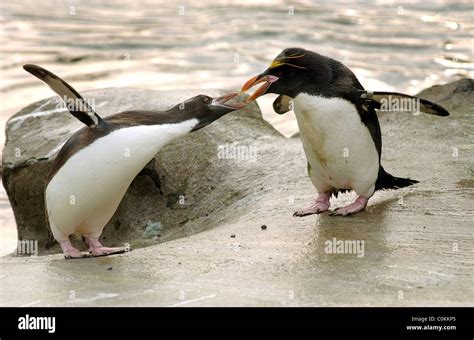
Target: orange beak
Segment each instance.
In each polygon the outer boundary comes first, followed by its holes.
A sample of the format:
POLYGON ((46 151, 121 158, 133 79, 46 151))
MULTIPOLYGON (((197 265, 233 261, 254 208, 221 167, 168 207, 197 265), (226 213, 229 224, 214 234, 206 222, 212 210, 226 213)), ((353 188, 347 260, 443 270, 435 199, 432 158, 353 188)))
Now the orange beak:
POLYGON ((271 85, 272 83, 276 82, 279 78, 275 76, 270 75, 260 76, 262 75, 257 75, 248 80, 243 86, 240 92, 244 92, 256 85, 260 83, 265 83, 255 91, 246 101, 251 102, 249 101, 253 101, 265 93, 271 85))

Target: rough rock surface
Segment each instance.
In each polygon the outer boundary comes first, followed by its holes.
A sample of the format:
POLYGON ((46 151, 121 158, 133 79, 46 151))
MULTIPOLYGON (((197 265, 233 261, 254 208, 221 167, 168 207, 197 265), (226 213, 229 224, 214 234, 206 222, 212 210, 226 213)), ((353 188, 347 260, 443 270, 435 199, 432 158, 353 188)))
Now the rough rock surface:
MULTIPOLYGON (((292 306, 472 306, 474 302, 473 216, 473 184, 472 105, 474 101, 472 79, 460 81, 424 91, 421 95, 428 99, 439 98, 441 103, 452 113, 446 117, 389 112, 380 114, 384 148, 382 158, 385 169, 394 175, 415 178, 421 183, 400 190, 377 192, 364 212, 351 217, 332 217, 325 214, 300 218, 292 218, 292 212, 313 200, 315 192, 306 174, 306 162, 299 138, 283 138, 257 116, 246 111, 228 116, 194 136, 184 139, 160 153, 153 166, 160 182, 145 174, 136 179, 105 235, 110 237, 115 228, 114 221, 129 214, 139 217, 140 223, 132 220, 119 226, 119 237, 130 237, 133 245, 138 239, 126 233, 144 233, 146 238, 155 236, 161 228, 169 230, 169 238, 190 235, 113 257, 65 261, 60 254, 36 257, 12 256, 0 259, 0 304, 10 306, 292 306), (256 147, 256 157, 223 160, 217 158, 215 149, 201 145, 201 149, 186 153, 200 138, 206 143, 216 141, 256 147), (329 253, 326 245, 334 239, 364 241, 364 255, 329 253), (148 206, 164 209, 156 213, 157 219, 141 219, 142 214, 149 213, 148 206), (175 203, 183 192, 189 205, 181 206, 175 203), (192 163, 189 157, 199 158, 192 163)), ((345 194, 332 201, 333 207, 348 204, 355 195, 345 194)), ((17 175, 10 170, 9 193, 15 192, 13 179, 24 171, 20 168, 17 175)), ((29 196, 25 188, 12 197, 29 196)), ((12 160, 11 151, 5 160, 12 160)))
POLYGON ((422 91, 417 95, 423 98, 433 101, 444 106, 447 110, 456 114, 460 113, 466 116, 474 114, 473 95, 474 97, 474 80, 472 79, 465 78, 445 85, 436 85, 422 91))

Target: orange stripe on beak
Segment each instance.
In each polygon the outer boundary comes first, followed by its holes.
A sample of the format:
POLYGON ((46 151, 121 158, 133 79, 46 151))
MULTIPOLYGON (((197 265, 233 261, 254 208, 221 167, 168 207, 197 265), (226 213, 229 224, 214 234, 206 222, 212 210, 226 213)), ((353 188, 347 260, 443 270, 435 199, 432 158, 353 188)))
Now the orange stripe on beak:
POLYGON ((249 102, 254 100, 265 93, 272 83, 278 80, 279 78, 274 76, 268 75, 263 76, 257 75, 248 80, 243 86, 240 92, 244 92, 256 85, 260 83, 265 83, 253 93, 251 97, 250 97, 245 101, 249 102))
POLYGON ((260 75, 256 75, 250 79, 242 86, 241 91, 241 92, 245 92, 246 91, 257 84, 266 80, 263 80, 263 78, 257 79, 261 76, 260 75))

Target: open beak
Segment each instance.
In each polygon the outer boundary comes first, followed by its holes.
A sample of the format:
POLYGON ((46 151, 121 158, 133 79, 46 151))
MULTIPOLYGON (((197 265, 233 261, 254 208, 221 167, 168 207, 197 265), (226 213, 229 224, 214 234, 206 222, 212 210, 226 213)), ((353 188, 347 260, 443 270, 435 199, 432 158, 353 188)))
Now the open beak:
POLYGON ((247 81, 243 86, 240 92, 244 92, 256 85, 260 83, 265 83, 255 91, 252 95, 252 96, 247 99, 247 101, 252 101, 254 100, 265 93, 271 85, 272 83, 276 82, 279 78, 275 76, 271 75, 266 75, 262 76, 261 74, 256 76, 255 76, 247 81))
POLYGON ((234 104, 226 103, 235 97, 239 95, 239 93, 235 92, 231 92, 218 97, 217 97, 212 100, 211 105, 216 106, 223 107, 229 109, 236 110, 241 108, 245 106, 247 104, 245 103, 232 103, 234 104))
POLYGON ((219 117, 236 110, 243 108, 248 102, 238 103, 234 103, 230 104, 229 101, 240 94, 236 92, 230 92, 232 93, 227 93, 221 96, 213 98, 210 104, 208 104, 209 109, 213 112, 215 116, 219 117))

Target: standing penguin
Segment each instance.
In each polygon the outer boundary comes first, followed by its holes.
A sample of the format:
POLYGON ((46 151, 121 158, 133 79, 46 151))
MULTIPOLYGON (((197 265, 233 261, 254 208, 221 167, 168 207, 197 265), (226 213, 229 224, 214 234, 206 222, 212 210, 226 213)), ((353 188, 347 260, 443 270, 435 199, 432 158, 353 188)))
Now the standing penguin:
POLYGON ((111 219, 127 189, 135 177, 163 146, 175 139, 205 126, 226 114, 242 107, 242 104, 233 105, 225 104, 237 93, 230 93, 217 98, 200 95, 187 100, 183 103, 165 111, 128 111, 115 114, 103 119, 93 109, 72 87, 63 80, 50 72, 36 65, 25 65, 24 69, 44 82, 63 99, 70 113, 86 125, 69 138, 57 155, 47 180, 45 195, 45 202, 49 223, 54 237, 61 247, 66 258, 77 258, 88 256, 82 253, 71 244, 69 236, 74 233, 83 236, 92 256, 102 256, 124 252, 125 248, 106 248, 98 241, 105 224, 111 219))
POLYGON ((381 131, 375 110, 394 100, 399 102, 414 101, 422 112, 442 116, 449 116, 448 112, 437 104, 418 98, 398 93, 382 92, 366 92, 350 69, 338 61, 301 48, 289 48, 282 51, 264 72, 250 79, 241 89, 245 91, 257 84, 264 83, 248 100, 253 100, 266 93, 280 94, 273 106, 276 112, 281 114, 290 110, 292 101, 307 162, 308 174, 318 194, 313 204, 308 207, 295 212, 293 216, 303 216, 322 213, 329 210, 331 193, 335 196, 340 192, 354 190, 358 196, 354 203, 334 210, 330 214, 344 216, 362 211, 375 190, 401 188, 417 183, 416 180, 395 177, 386 172, 380 162, 382 148, 381 131))

